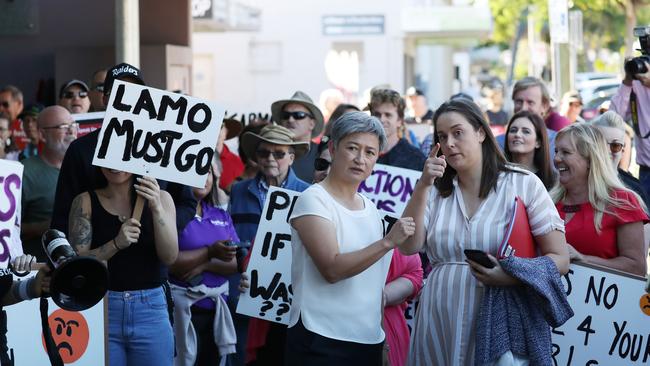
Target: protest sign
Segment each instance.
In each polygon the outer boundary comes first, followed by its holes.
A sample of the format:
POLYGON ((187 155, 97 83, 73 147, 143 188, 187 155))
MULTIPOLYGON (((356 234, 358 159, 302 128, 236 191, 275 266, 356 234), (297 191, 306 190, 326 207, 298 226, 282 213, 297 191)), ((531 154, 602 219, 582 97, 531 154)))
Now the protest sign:
POLYGON ((243 314, 288 325, 290 305, 292 297, 291 276, 291 261, 292 257, 291 244, 291 229, 288 221, 296 200, 301 193, 275 187, 270 187, 260 220, 247 270, 250 285, 249 292, 240 295, 237 312, 243 314))
POLYGON ((648 365, 650 360, 650 295, 644 291, 645 283, 643 278, 595 266, 571 264, 569 273, 562 278, 569 302, 575 315, 560 327, 552 330, 552 352, 554 365, 568 366, 577 365, 648 365))
POLYGON ((78 125, 77 138, 81 137, 96 130, 101 128, 105 114, 104 110, 98 112, 82 113, 76 114, 72 114, 73 118, 78 125))
POLYGON ((365 181, 360 184, 358 191, 373 201, 378 209, 400 216, 405 208, 417 182, 421 176, 421 172, 413 170, 379 164, 376 164, 371 174, 365 181))
MULTIPOLYGON (((49 297, 48 302, 48 320, 54 342, 64 363, 79 366, 106 365, 105 348, 106 337, 104 323, 104 301, 100 302, 91 308, 81 312, 73 312, 60 309, 49 297)), ((7 346, 13 351, 16 366, 49 365, 50 363, 43 340, 39 306, 39 299, 24 301, 4 308, 7 313, 7 346)), ((37 272, 31 272, 33 276, 37 272)))
POLYGON ((116 80, 112 90, 93 159, 93 165, 149 176, 164 180, 202 188, 207 177, 225 111, 214 103, 183 95, 116 80))
POLYGON ((10 258, 14 258, 23 254, 22 247, 22 243, 20 239, 21 201, 22 183, 23 165, 18 162, 0 159, 0 260, 0 268, 7 268, 10 258))

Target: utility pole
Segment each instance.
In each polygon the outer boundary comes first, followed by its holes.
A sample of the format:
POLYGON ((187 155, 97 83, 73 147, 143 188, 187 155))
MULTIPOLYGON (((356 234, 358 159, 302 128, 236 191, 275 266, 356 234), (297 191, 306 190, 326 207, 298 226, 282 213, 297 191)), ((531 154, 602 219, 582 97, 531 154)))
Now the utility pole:
POLYGON ((571 90, 572 84, 573 83, 570 70, 569 24, 568 5, 567 0, 548 0, 549 16, 549 25, 551 38, 552 72, 552 83, 555 96, 560 97, 567 91, 571 90))
POLYGON ((116 63, 126 62, 136 67, 140 67, 140 45, 139 22, 139 0, 115 0, 115 18, 116 40, 115 49, 116 63))

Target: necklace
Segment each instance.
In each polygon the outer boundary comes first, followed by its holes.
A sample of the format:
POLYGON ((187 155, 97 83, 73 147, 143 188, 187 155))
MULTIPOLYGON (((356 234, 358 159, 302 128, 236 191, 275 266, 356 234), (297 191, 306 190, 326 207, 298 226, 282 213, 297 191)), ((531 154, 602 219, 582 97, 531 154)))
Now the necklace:
POLYGON ((565 213, 573 213, 577 212, 581 210, 581 204, 576 204, 578 205, 564 205, 561 210, 565 213))

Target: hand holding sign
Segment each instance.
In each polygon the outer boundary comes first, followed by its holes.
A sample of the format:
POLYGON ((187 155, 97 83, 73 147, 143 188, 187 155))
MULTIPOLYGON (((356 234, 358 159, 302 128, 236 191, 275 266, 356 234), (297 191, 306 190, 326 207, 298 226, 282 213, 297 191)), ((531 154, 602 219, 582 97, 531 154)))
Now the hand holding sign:
POLYGON ((437 158, 437 154, 440 148, 440 144, 436 142, 436 145, 432 148, 426 161, 424 167, 420 181, 428 187, 434 184, 435 179, 442 177, 447 165, 444 154, 437 158))
POLYGON ((114 244, 118 250, 122 250, 128 248, 132 244, 137 242, 141 231, 140 228, 140 222, 134 218, 130 218, 123 223, 117 236, 114 240, 114 244))
MULTIPOLYGON (((149 208, 153 214, 158 214, 163 211, 163 206, 161 202, 160 195, 160 188, 157 181, 153 178, 145 176, 137 178, 137 182, 134 186, 135 190, 138 195, 138 199, 143 198, 147 200, 149 204, 149 208)), ((133 217, 139 220, 139 217, 133 217)))

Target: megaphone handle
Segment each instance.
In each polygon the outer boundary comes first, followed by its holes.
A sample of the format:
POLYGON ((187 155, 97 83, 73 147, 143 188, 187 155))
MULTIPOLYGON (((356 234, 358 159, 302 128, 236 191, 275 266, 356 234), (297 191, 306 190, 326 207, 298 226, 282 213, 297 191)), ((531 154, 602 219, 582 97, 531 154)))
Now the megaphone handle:
POLYGON ((143 197, 139 195, 138 194, 136 201, 134 209, 133 208, 132 218, 136 219, 136 220, 140 221, 143 210, 144 204, 145 202, 143 197))

